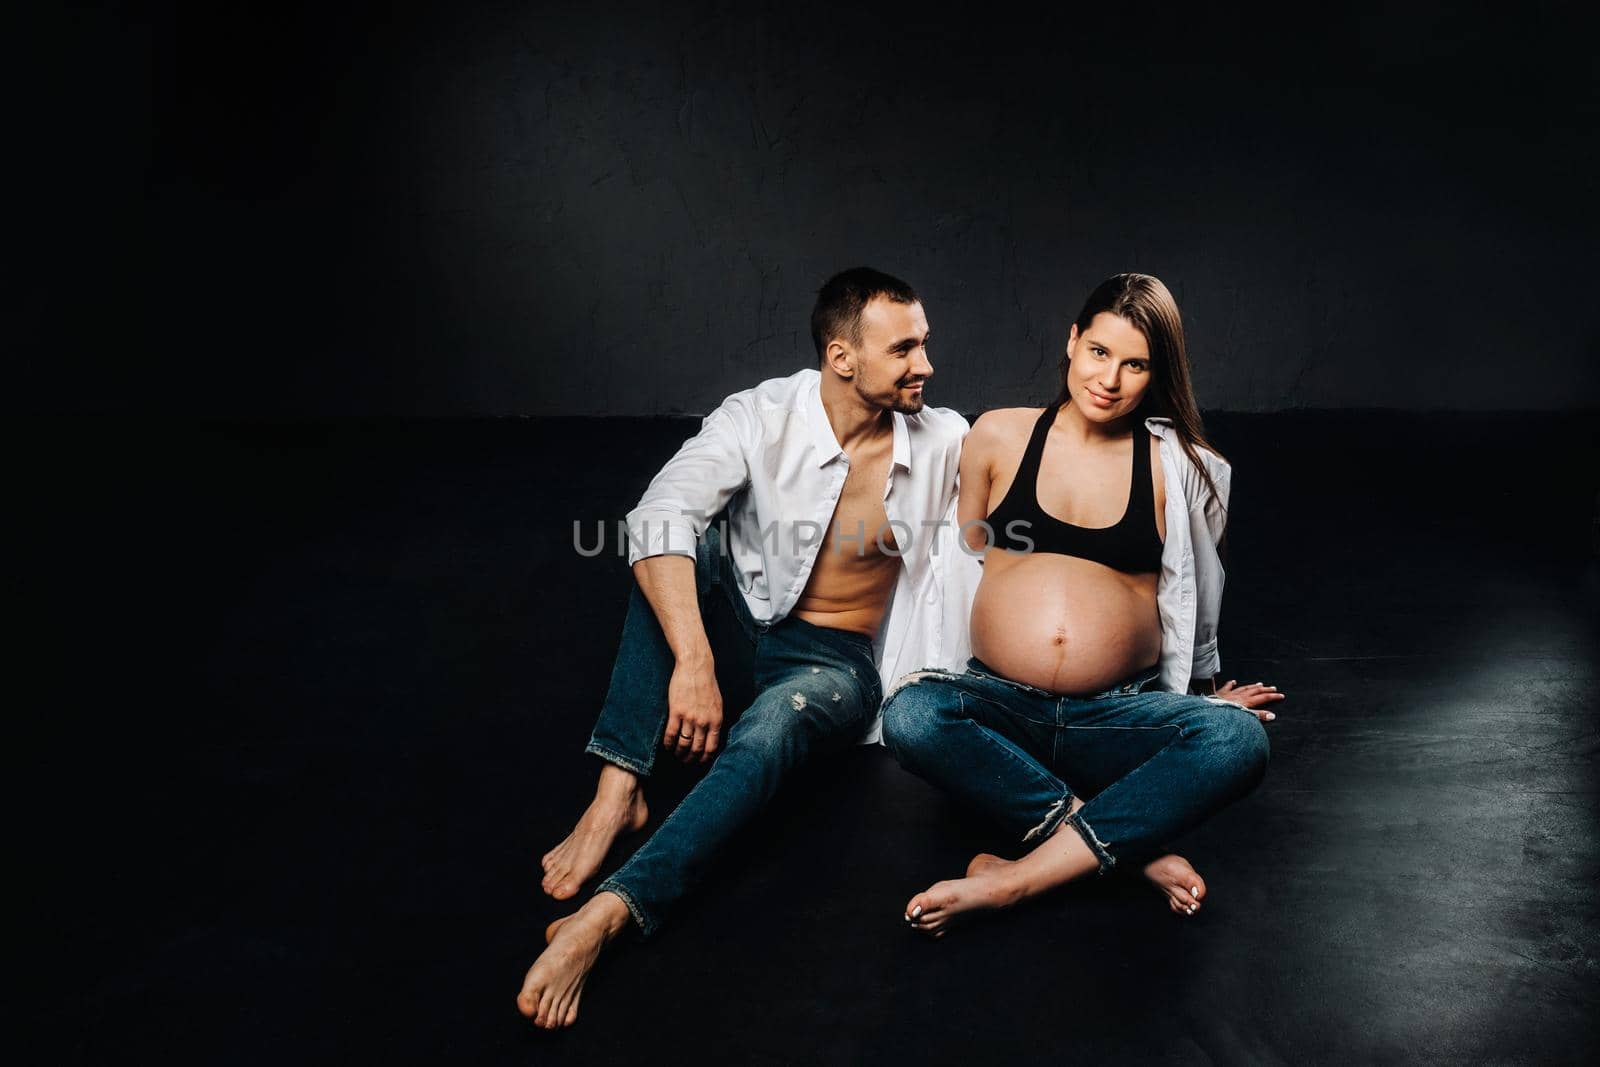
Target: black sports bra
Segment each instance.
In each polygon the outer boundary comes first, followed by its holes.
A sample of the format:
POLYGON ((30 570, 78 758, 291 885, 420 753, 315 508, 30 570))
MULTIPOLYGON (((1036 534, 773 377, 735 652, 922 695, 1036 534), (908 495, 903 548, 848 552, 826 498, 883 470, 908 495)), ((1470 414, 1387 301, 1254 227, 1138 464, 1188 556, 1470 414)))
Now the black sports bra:
POLYGON ((1037 421, 1010 488, 987 520, 996 547, 1022 552, 1043 552, 1067 555, 1094 561, 1125 573, 1147 573, 1160 571, 1163 546, 1156 527, 1150 464, 1150 435, 1140 422, 1133 434, 1133 469, 1128 503, 1121 519, 1112 527, 1088 528, 1066 523, 1045 513, 1038 501, 1038 475, 1047 438, 1060 407, 1046 407, 1037 421))

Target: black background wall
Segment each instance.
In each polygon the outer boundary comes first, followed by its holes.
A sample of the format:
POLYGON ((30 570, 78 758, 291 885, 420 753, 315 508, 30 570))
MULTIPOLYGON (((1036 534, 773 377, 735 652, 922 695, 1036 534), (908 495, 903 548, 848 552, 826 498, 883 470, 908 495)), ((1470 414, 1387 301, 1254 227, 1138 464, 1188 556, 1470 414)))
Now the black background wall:
MULTIPOLYGON (((8 36, 11 282, 3 398, 20 473, 11 611, 26 636, 12 651, 14 940, 26 989, 17 1011, 54 1062, 654 1062, 659 1059, 870 1062, 1595 1062, 1600 800, 1594 743, 1600 615, 1597 543, 1596 60, 1576 6, 1159 12, 1146 4, 873 12, 829 5, 422 5, 79 4, 8 36), (511 1002, 548 922, 571 909, 538 893, 540 854, 568 831, 594 781, 581 750, 608 675, 631 575, 618 558, 575 559, 571 525, 621 516, 702 413, 730 391, 811 362, 805 315, 826 274, 862 262, 905 275, 923 291, 935 331, 933 399, 966 412, 1049 397, 1067 322, 1092 284, 1116 270, 1158 273, 1180 297, 1209 433, 1235 464, 1223 664, 1286 690, 1265 786, 1185 843, 1213 888, 1198 923, 1167 923, 1141 885, 1078 890, 936 948, 913 940, 898 916, 907 895, 996 845, 991 833, 877 750, 855 752, 785 798, 660 940, 601 964, 569 1035, 536 1034, 511 1002)), ((694 779, 679 773, 650 802, 658 821, 694 779)))
POLYGON ((685 4, 107 5, 82 9, 19 35, 21 175, 37 185, 18 205, 29 267, 20 288, 23 378, 8 398, 13 411, 257 415, 650 415, 705 412, 729 391, 811 360, 804 320, 818 283, 835 269, 866 262, 905 276, 923 291, 935 332, 936 401, 969 411, 1048 395, 1069 318, 1096 280, 1130 268, 1163 276, 1185 309, 1201 405, 1214 410, 1337 408, 1546 410, 1594 405, 1600 313, 1588 294, 1595 226, 1597 71, 1576 5, 1417 6, 1246 13, 1124 5, 963 11, 694 2, 685 4))

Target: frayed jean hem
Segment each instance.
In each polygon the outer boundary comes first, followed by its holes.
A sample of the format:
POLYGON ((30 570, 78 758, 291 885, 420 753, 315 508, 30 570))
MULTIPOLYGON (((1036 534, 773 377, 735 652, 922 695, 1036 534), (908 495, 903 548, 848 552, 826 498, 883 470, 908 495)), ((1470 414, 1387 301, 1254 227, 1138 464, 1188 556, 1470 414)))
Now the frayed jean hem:
POLYGON ((620 898, 624 903, 639 930, 641 938, 648 938, 657 930, 658 924, 651 920, 639 905, 631 893, 613 879, 608 878, 596 887, 595 893, 608 892, 620 898))
POLYGON ((638 761, 597 744, 591 741, 585 748, 585 752, 596 756, 607 762, 641 776, 649 776, 652 768, 647 764, 642 764, 638 761))
POLYGON ((1089 847, 1099 861, 1099 874, 1103 875, 1108 873, 1116 866, 1116 860, 1082 817, 1081 809, 1063 820, 1075 830, 1089 847))
POLYGON ((1052 805, 1042 821, 1027 832, 1022 839, 1024 844, 1048 839, 1056 830, 1062 821, 1066 819, 1073 798, 1073 793, 1069 792, 1052 805))

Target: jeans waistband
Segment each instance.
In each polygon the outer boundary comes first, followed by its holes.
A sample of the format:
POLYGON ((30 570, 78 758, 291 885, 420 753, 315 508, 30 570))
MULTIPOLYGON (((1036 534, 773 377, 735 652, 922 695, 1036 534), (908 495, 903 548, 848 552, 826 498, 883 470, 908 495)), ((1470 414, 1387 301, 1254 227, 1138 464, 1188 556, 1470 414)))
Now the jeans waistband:
POLYGON ((783 625, 791 625, 811 632, 813 636, 818 636, 833 641, 853 645, 870 656, 873 649, 873 639, 858 632, 816 625, 796 616, 791 615, 771 625, 771 629, 783 625))
MULTIPOLYGON (((1160 668, 1158 663, 1138 671, 1104 691, 1082 699, 1098 699, 1112 696, 1129 695, 1140 692, 1152 681, 1159 677, 1160 668)), ((975 657, 970 657, 967 670, 1006 682, 1012 685, 1032 692, 1042 697, 1061 698, 1066 694, 1057 694, 1010 679, 991 668, 975 657)))

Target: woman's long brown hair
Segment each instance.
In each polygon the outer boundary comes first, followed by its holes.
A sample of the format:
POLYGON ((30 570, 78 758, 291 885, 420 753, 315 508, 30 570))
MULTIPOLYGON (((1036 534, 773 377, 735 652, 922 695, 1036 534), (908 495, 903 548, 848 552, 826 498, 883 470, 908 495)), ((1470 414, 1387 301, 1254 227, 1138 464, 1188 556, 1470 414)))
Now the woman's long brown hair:
MULTIPOLYGON (((1096 315, 1106 311, 1123 318, 1143 334, 1149 348, 1152 383, 1137 411, 1141 418, 1160 417, 1169 418, 1185 453, 1199 471, 1212 496, 1220 501, 1220 493, 1197 451, 1202 447, 1221 457, 1221 453, 1206 438, 1192 388, 1181 316, 1175 301, 1167 287, 1156 277, 1135 273, 1121 273, 1105 280, 1091 293, 1075 321, 1080 338, 1091 325, 1096 315)), ((1054 405, 1059 406, 1071 400, 1067 382, 1070 357, 1064 354, 1061 366, 1062 384, 1054 405)))

